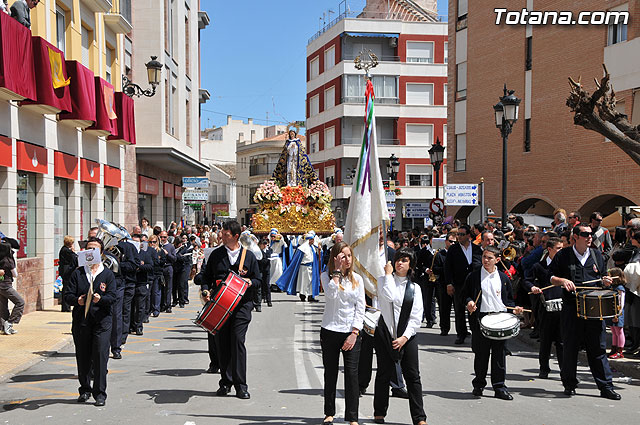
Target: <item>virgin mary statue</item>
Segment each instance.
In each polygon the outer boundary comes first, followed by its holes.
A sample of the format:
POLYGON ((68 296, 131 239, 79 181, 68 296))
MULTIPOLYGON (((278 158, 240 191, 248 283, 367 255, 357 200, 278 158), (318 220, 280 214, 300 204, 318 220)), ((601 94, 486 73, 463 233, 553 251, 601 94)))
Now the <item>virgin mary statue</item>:
POLYGON ((289 129, 288 136, 272 177, 280 187, 287 186, 300 186, 307 187, 317 180, 317 176, 306 152, 304 145, 298 137, 296 131, 289 129))

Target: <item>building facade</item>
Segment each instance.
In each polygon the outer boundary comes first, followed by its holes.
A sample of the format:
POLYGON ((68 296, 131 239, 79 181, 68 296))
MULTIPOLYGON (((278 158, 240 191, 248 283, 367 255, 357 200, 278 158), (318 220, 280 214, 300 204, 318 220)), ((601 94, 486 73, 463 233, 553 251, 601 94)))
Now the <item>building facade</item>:
MULTIPOLYGON (((607 65, 616 94, 618 110, 624 112, 635 125, 640 124, 640 62, 640 5, 633 1, 543 1, 539 0, 505 1, 500 6, 513 11, 523 9, 547 12, 570 11, 577 17, 580 11, 627 11, 631 14, 628 24, 612 22, 599 25, 505 25, 504 20, 497 26, 493 6, 479 2, 457 0, 449 2, 449 41, 452 54, 449 64, 449 139, 448 160, 455 165, 447 170, 449 183, 477 183, 484 177, 486 209, 501 212, 502 140, 496 127, 493 107, 502 95, 504 83, 521 99, 519 118, 508 140, 507 210, 514 213, 526 213, 550 216, 556 207, 579 211, 584 216, 596 210, 608 215, 618 206, 637 205, 640 201, 640 169, 625 153, 598 133, 574 125, 573 114, 566 105, 570 90, 567 77, 581 78, 584 85, 591 94, 596 89, 593 79, 602 77, 602 63, 607 65)), ((480 218, 480 208, 449 208, 449 213, 473 223, 480 218)))
POLYGON ((0 97, 0 142, 2 162, 0 169, 0 229, 5 235, 19 239, 17 289, 26 300, 26 312, 54 306, 53 282, 56 278, 56 260, 66 234, 78 240, 84 239, 97 218, 122 222, 125 214, 124 177, 126 164, 125 149, 135 142, 133 101, 122 93, 121 76, 127 59, 125 52, 125 34, 131 31, 131 10, 129 1, 45 0, 31 11, 31 29, 26 28, 7 15, 0 13, 2 43, 0 97))
MULTIPOLYGON (((362 51, 372 51, 380 62, 371 72, 376 97, 375 108, 378 151, 383 179, 388 181, 387 164, 393 154, 401 162, 395 185, 400 192, 395 201, 394 228, 411 228, 424 225, 424 215, 412 213, 405 208, 410 205, 423 205, 435 197, 433 167, 429 161, 428 149, 439 139, 446 147, 447 121, 447 24, 438 21, 435 10, 427 8, 431 2, 393 1, 389 2, 369 1, 363 12, 356 18, 349 18, 346 12, 331 26, 325 27, 310 40, 307 49, 307 150, 320 179, 329 185, 334 198, 332 205, 338 226, 344 224, 351 191, 351 172, 356 168, 364 131, 364 75, 354 67, 354 59, 362 51), (417 3, 424 3, 425 8, 418 7, 417 3)), ((446 175, 446 160, 439 173, 446 175)))
POLYGON ((142 97, 137 100, 136 117, 136 128, 139 136, 135 147, 136 173, 129 176, 136 181, 127 180, 131 187, 138 190, 126 201, 139 207, 128 211, 137 221, 145 217, 153 224, 166 227, 173 221, 179 222, 183 216, 182 177, 193 176, 205 176, 209 169, 201 160, 200 129, 200 104, 208 99, 208 93, 200 88, 200 55, 199 32, 209 24, 209 16, 204 12, 199 10, 200 0, 165 0, 161 2, 150 0, 137 0, 133 6, 133 50, 131 79, 139 84, 146 84, 146 63, 155 55, 163 65, 162 80, 153 97, 142 97))
MULTIPOLYGON (((253 201, 253 197, 258 187, 266 180, 270 179, 276 166, 285 144, 287 126, 281 125, 274 125, 264 129, 264 138, 258 140, 254 138, 247 140, 238 140, 236 149, 237 159, 237 195, 238 219, 241 224, 250 225, 251 217, 259 205, 253 201)), ((306 140, 305 136, 299 136, 302 142, 306 140)))

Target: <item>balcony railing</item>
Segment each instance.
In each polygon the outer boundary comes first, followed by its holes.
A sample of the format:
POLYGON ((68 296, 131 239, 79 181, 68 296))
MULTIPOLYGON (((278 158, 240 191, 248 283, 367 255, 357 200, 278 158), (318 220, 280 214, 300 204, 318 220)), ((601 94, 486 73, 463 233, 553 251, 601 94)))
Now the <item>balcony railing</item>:
MULTIPOLYGON (((346 96, 342 98, 342 103, 351 104, 355 103, 358 104, 365 104, 365 96, 346 96)), ((399 102, 398 97, 377 97, 376 95, 375 102, 377 104, 398 104, 399 102)))
POLYGON ((128 34, 132 29, 131 0, 114 0, 110 12, 104 15, 105 22, 112 30, 118 34, 128 34))
POLYGON ((250 165, 249 175, 251 176, 264 175, 268 175, 272 174, 275 168, 275 166, 273 166, 265 164, 252 164, 254 165, 250 165))
MULTIPOLYGON (((362 137, 360 138, 342 138, 341 140, 341 144, 344 145, 361 145, 362 143, 362 137)), ((377 145, 398 145, 400 140, 396 139, 377 139, 377 145)))

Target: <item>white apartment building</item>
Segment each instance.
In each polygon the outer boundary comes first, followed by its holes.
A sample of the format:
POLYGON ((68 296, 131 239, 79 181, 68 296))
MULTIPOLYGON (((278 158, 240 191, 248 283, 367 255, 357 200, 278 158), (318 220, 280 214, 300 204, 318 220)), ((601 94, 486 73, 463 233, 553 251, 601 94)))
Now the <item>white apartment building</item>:
MULTIPOLYGON (((354 59, 362 51, 371 51, 377 55, 380 64, 370 71, 376 97, 375 107, 378 150, 383 179, 388 180, 387 165, 392 154, 398 158, 400 167, 396 180, 401 193, 396 197, 394 227, 406 229, 423 224, 423 217, 415 217, 408 213, 403 215, 404 207, 409 203, 427 203, 435 197, 433 168, 429 161, 428 149, 439 139, 446 147, 447 108, 446 103, 447 81, 447 24, 439 21, 433 10, 426 10, 409 1, 376 2, 370 1, 365 11, 356 18, 349 18, 344 13, 332 26, 324 28, 310 40, 307 49, 307 150, 320 178, 328 184, 334 196, 332 205, 338 226, 344 224, 351 191, 351 171, 356 168, 364 131, 364 72, 354 68, 354 59)), ((445 160, 440 172, 442 185, 447 166, 445 160)))

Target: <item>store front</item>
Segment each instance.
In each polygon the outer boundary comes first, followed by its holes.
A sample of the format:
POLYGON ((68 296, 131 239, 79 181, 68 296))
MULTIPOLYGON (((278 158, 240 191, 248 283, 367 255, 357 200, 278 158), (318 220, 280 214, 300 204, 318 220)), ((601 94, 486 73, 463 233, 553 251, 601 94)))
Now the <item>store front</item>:
POLYGON ((153 208, 153 198, 159 195, 159 182, 155 179, 140 175, 138 178, 138 219, 147 218, 150 223, 154 223, 153 208))

